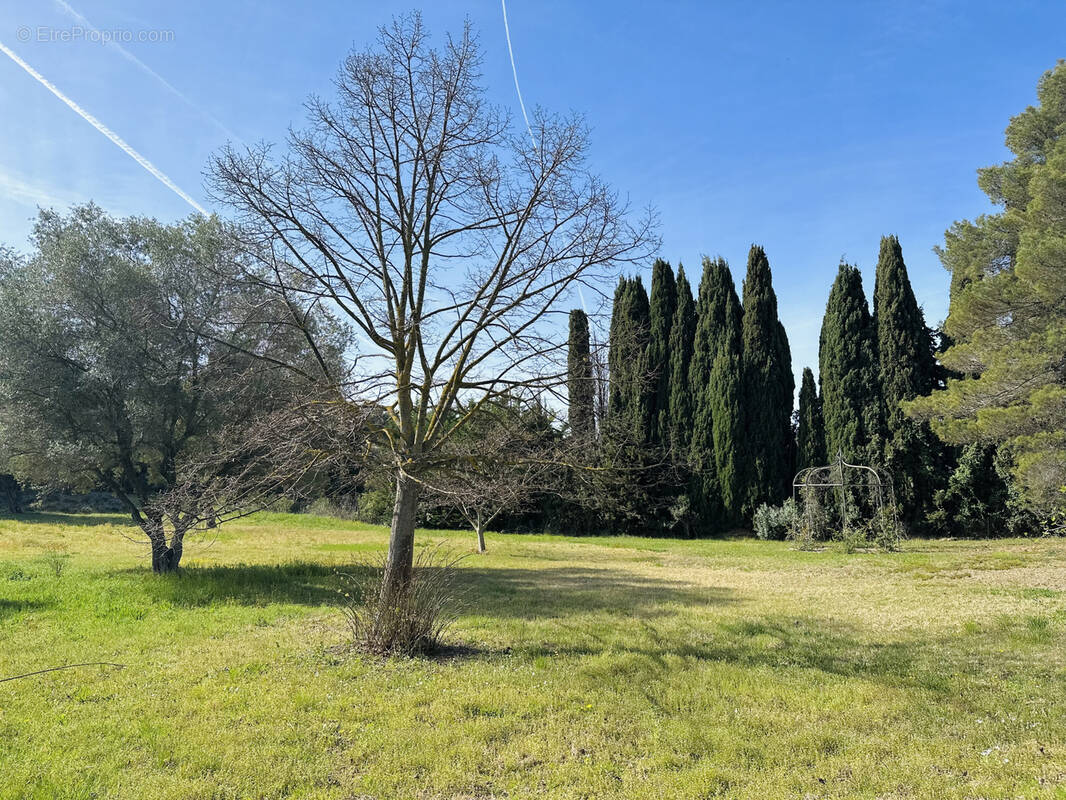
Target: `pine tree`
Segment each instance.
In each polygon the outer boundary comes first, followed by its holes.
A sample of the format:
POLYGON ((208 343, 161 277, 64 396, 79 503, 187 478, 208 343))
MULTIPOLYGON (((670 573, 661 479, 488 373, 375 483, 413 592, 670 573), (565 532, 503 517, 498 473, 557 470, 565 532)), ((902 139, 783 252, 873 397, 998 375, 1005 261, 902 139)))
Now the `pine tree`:
POLYGON ((608 412, 613 430, 619 435, 623 435, 635 444, 647 443, 649 434, 649 387, 647 363, 647 348, 649 339, 650 315, 649 300, 639 277, 621 280, 615 294, 611 325, 608 362, 610 387, 608 405, 608 412))
POLYGON ((669 440, 670 376, 670 337, 677 304, 677 290, 673 271, 669 263, 657 258, 653 266, 650 306, 650 333, 647 356, 651 392, 649 398, 649 442, 657 447, 667 445, 669 440))
POLYGON ((935 494, 947 478, 943 445, 938 442, 927 423, 913 420, 905 416, 900 403, 931 392, 937 384, 938 367, 935 360, 933 339, 912 291, 898 238, 882 237, 876 275, 874 298, 874 314, 879 356, 879 375, 884 404, 885 429, 883 463, 891 471, 904 520, 911 526, 920 527, 931 509, 935 494))
POLYGON ((938 435, 953 445, 987 441, 1003 444, 1014 459, 1014 473, 1030 507, 1044 514, 1061 513, 1066 503, 1062 488, 1066 483, 1066 368, 1062 354, 1066 348, 1066 122, 1066 61, 1061 61, 1038 82, 1038 103, 1012 118, 1006 132, 1006 144, 1015 157, 1005 163, 979 170, 978 184, 1000 211, 971 221, 956 222, 948 232, 939 257, 952 274, 952 294, 945 329, 953 343, 940 357, 945 366, 959 374, 942 389, 905 406, 915 417, 929 420, 938 435))
POLYGON ((880 461, 882 418, 875 330, 863 289, 859 269, 842 262, 830 293, 821 330, 819 346, 820 390, 826 435, 826 446, 829 459, 834 459, 839 451, 846 460, 867 463, 880 461))
POLYGON ((589 322, 584 310, 575 309, 570 312, 569 323, 568 362, 568 420, 572 435, 589 440, 595 436, 594 397, 595 389, 590 351, 589 322))
POLYGON ((694 423, 690 450, 695 479, 694 506, 705 527, 711 530, 724 530, 740 523, 743 498, 743 482, 741 448, 744 426, 741 404, 742 382, 742 310, 728 266, 722 258, 714 260, 704 259, 697 309, 697 321, 689 380, 695 400, 694 423))
POLYGON ((825 430, 822 412, 821 401, 818 396, 813 373, 809 367, 805 367, 803 371, 799 396, 796 471, 811 467, 827 464, 825 430))
POLYGON ((696 320, 695 305, 689 282, 685 274, 683 266, 679 265, 676 281, 676 292, 677 302, 669 339, 669 384, 667 421, 669 430, 669 445, 674 455, 682 458, 687 457, 693 424, 694 408, 694 395, 689 382, 689 364, 692 359, 696 320))
POLYGON ((795 386, 789 345, 784 327, 779 320, 769 261, 762 247, 753 245, 749 252, 747 272, 743 285, 743 408, 745 416, 745 454, 747 495, 743 512, 748 518, 761 503, 778 504, 788 495, 792 476, 793 436, 791 421, 795 386))

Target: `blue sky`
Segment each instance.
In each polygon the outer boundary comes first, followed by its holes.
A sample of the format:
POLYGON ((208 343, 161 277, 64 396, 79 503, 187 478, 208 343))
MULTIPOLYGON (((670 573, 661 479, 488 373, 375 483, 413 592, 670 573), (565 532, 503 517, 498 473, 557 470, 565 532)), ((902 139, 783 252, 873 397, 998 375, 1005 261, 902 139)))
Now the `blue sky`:
MULTIPOLYGON (((899 235, 916 293, 932 324, 946 312, 948 278, 932 251, 952 221, 990 210, 974 179, 976 168, 1005 159, 1002 132, 1009 118, 1035 100, 1036 79, 1066 53, 1064 2, 767 2, 661 3, 510 0, 508 11, 519 76, 526 104, 584 113, 593 131, 592 165, 638 207, 651 204, 661 216, 662 256, 698 275, 701 254, 725 256, 740 287, 749 244, 762 243, 768 253, 797 371, 816 362, 818 329, 831 282, 841 256, 863 268, 869 293, 881 234, 899 235)), ((197 202, 207 205, 201 173, 210 154, 229 138, 277 141, 302 118, 302 102, 309 92, 325 93, 345 52, 372 40, 377 26, 415 7, 409 2, 166 2, 82 0, 0 0, 0 41, 138 151, 197 202), (166 40, 123 43, 128 55, 79 33, 77 14, 100 30, 166 40)), ((24 250, 37 204, 62 206, 91 199, 116 214, 139 213, 173 221, 193 209, 3 54, 0 56, 0 241, 24 250)), ((422 8, 427 25, 437 36, 472 20, 485 50, 484 81, 493 99, 518 111, 499 2, 437 0, 422 8)))

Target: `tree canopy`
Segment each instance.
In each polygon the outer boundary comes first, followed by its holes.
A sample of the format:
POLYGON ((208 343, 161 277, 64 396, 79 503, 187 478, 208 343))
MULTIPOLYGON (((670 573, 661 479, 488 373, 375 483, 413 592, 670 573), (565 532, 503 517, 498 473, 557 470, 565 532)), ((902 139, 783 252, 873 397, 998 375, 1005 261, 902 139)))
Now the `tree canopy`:
POLYGON ((654 388, 650 395, 649 422, 649 442, 655 446, 664 446, 669 442, 670 380, 670 337, 678 301, 675 277, 670 264, 657 258, 652 267, 652 285, 650 297, 649 338, 647 353, 647 369, 654 388))
POLYGON ((723 530, 740 523, 744 499, 743 448, 744 420, 742 406, 742 309, 728 265, 723 259, 704 258, 696 312, 697 320, 689 378, 694 401, 694 421, 690 449, 690 457, 695 480, 694 504, 705 527, 710 530, 723 530))

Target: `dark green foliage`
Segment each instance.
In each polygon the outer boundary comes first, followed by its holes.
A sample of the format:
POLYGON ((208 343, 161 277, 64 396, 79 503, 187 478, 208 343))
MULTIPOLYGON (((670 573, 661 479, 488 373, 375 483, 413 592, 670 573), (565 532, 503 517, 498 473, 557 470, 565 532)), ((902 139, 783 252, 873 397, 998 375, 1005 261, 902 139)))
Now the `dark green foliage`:
POLYGON ((690 451, 694 480, 693 506, 705 531, 725 530, 740 523, 743 498, 742 442, 744 423, 741 405, 742 383, 742 310, 728 266, 723 259, 704 260, 697 307, 697 321, 689 379, 695 402, 695 413, 690 451))
POLYGON ((881 390, 883 394, 885 430, 883 463, 893 476, 903 519, 909 526, 919 528, 930 511, 934 495, 946 479, 945 450, 926 422, 907 418, 900 403, 931 392, 937 386, 938 368, 935 358, 933 338, 912 290, 899 241, 894 235, 881 239, 874 294, 874 316, 877 336, 881 390))
POLYGON ((594 402, 595 387, 590 352, 589 322, 586 313, 578 308, 570 311, 569 324, 568 357, 568 421, 572 435, 589 439, 595 435, 594 402))
POLYGON ((961 453, 957 466, 943 489, 935 496, 935 508, 929 520, 941 534, 968 537, 994 537, 1028 533, 1034 521, 1021 508, 1021 500, 1010 471, 1010 463, 994 444, 977 442, 969 445, 961 453))
POLYGON ((827 455, 832 461, 839 450, 845 459, 853 462, 868 463, 879 461, 882 447, 882 403, 879 386, 879 366, 877 357, 875 329, 863 289, 859 269, 842 262, 830 293, 820 335, 819 354, 821 398, 826 434, 827 455))
POLYGON ((0 474, 0 508, 6 509, 7 513, 14 514, 18 514, 22 512, 21 494, 21 488, 18 482, 13 475, 7 474, 0 474))
POLYGON ((600 432, 599 472, 588 477, 593 486, 586 499, 588 507, 595 509, 599 524, 609 526, 617 531, 646 534, 656 527, 655 512, 659 471, 655 468, 659 460, 650 447, 651 427, 650 407, 654 384, 649 378, 647 353, 650 335, 650 310, 648 297, 639 278, 621 279, 616 291, 611 323, 608 359, 609 385, 608 410, 600 432))
POLYGON ((672 453, 687 458, 693 423, 694 409, 694 395, 689 382, 689 365, 692 358, 696 321, 695 305, 690 286, 683 268, 679 265, 676 283, 677 302, 669 339, 669 400, 668 411, 669 443, 672 453))
POLYGON ((655 446, 666 446, 669 441, 669 422, 671 375, 670 340, 674 317, 678 301, 674 273, 669 263, 657 258, 653 266, 650 305, 650 336, 647 351, 647 358, 651 391, 649 395, 649 442, 655 446))
POLYGON ((753 245, 750 250, 743 288, 743 407, 745 422, 746 497, 743 508, 744 517, 749 517, 760 504, 779 504, 789 494, 794 454, 791 422, 794 385, 790 349, 785 330, 778 317, 777 300, 773 287, 770 267, 764 248, 753 245))
POLYGON ((798 471, 809 467, 827 464, 825 430, 821 402, 818 395, 812 370, 806 366, 803 371, 799 396, 796 469, 798 471))
MULTIPOLYGON (((937 370, 934 354, 932 337, 912 290, 898 237, 888 236, 881 239, 874 294, 874 318, 876 322, 882 393, 889 411, 898 411, 900 401, 931 392, 935 385, 937 370)), ((888 425, 898 424, 903 415, 897 413, 897 419, 888 425)))
POLYGON ((647 357, 650 327, 650 309, 647 294, 639 278, 626 279, 622 278, 616 290, 610 332, 610 344, 608 360, 610 387, 608 405, 608 414, 612 421, 612 428, 616 435, 622 435, 636 443, 646 443, 649 436, 649 387, 647 357))

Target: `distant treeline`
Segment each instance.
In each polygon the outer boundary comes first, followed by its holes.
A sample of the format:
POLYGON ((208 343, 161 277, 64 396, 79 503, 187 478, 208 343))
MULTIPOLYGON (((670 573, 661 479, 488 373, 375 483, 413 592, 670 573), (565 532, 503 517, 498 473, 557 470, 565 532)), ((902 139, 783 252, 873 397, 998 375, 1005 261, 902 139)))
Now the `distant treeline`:
POLYGON ((950 374, 935 358, 941 335, 927 326, 912 289, 897 237, 882 238, 871 312, 857 267, 842 263, 830 291, 820 336, 818 386, 810 368, 804 368, 797 413, 793 413, 794 380, 788 339, 780 321, 768 257, 760 246, 750 248, 741 301, 726 261, 706 258, 695 298, 683 267, 676 272, 661 259, 653 265, 650 298, 639 278, 623 279, 616 289, 610 328, 606 407, 596 408, 587 386, 595 383, 587 318, 581 310, 571 312, 571 363, 589 366, 570 370, 570 423, 573 436, 623 437, 636 464, 659 465, 670 476, 660 481, 653 466, 633 476, 631 485, 620 485, 615 518, 602 520, 615 527, 625 519, 632 530, 711 535, 749 524, 760 504, 778 504, 791 495, 794 474, 805 467, 825 464, 838 453, 849 461, 883 467, 893 475, 902 518, 913 533, 985 534, 994 529, 1004 533, 1015 527, 1010 476, 991 446, 979 445, 962 450, 939 440, 927 423, 905 416, 901 403, 943 388, 950 374), (971 527, 977 517, 997 523, 971 527))

